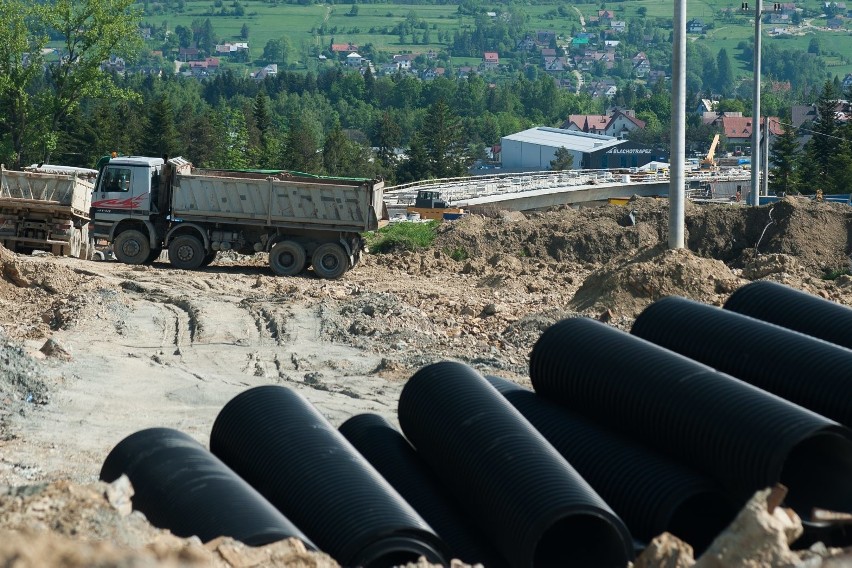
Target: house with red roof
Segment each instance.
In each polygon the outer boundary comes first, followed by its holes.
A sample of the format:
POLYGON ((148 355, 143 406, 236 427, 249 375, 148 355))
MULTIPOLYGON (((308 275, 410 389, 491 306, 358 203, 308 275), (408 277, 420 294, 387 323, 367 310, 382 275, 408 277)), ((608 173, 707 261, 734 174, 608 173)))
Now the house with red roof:
POLYGON ((497 52, 484 52, 482 65, 483 69, 496 70, 499 66, 499 56, 497 52))
MULTIPOLYGON (((727 145, 728 149, 734 149, 738 146, 743 146, 750 145, 753 132, 753 118, 740 116, 722 116, 710 123, 720 128, 727 139, 727 145)), ((769 127, 771 136, 778 136, 783 134, 783 128, 780 123, 778 117, 769 117, 769 127)), ((760 122, 761 128, 761 132, 765 132, 766 117, 761 117, 760 122)))
POLYGON ((610 136, 623 139, 632 131, 645 128, 646 123, 636 118, 633 110, 624 111, 617 109, 610 114, 604 115, 569 115, 568 119, 560 127, 565 130, 577 131, 610 136))
POLYGON ((338 44, 331 44, 330 49, 332 53, 347 54, 359 51, 358 50, 358 46, 354 44, 350 43, 342 43, 338 44))

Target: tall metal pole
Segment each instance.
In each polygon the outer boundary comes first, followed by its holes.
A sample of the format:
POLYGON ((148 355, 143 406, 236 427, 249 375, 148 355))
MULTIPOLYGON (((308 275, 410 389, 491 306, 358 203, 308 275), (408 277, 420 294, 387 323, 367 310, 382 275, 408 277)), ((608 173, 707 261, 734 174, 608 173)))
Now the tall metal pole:
POLYGON ((752 205, 759 206, 760 158, 760 118, 761 114, 760 105, 760 82, 761 60, 761 26, 762 0, 756 0, 754 52, 753 56, 754 66, 754 82, 752 124, 753 125, 751 159, 751 187, 752 205))
POLYGON ((674 0, 674 21, 672 73, 672 118, 670 148, 670 155, 669 222, 669 230, 668 245, 670 249, 684 248, 685 204, 685 174, 686 72, 686 0, 674 0))
POLYGON ((771 135, 770 119, 767 115, 764 129, 763 160, 762 195, 767 196, 769 195, 768 188, 769 166, 769 154, 771 135))

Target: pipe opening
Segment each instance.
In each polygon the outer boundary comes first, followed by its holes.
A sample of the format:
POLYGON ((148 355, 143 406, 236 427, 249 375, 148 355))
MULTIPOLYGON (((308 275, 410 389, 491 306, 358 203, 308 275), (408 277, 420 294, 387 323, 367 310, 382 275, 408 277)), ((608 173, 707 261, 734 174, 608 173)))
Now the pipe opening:
POLYGON ((720 494, 715 492, 703 492, 695 495, 683 501, 673 512, 668 524, 667 530, 693 547, 696 557, 708 547, 720 532, 726 528, 734 519, 738 510, 720 494))
POLYGON ((579 566, 609 568, 623 568, 626 563, 626 544, 610 522, 597 516, 579 514, 563 518, 552 525, 543 533, 536 546, 532 566, 556 566, 563 567, 569 564, 579 566))
POLYGON ((849 482, 852 477, 852 441, 841 435, 831 432, 824 432, 798 443, 789 454, 782 469, 780 481, 789 489, 785 504, 794 509, 803 520, 810 520, 813 507, 843 512, 852 512, 852 486, 849 482))
POLYGON ((396 536, 382 539, 367 546, 358 553, 353 560, 353 564, 367 568, 392 568, 396 566, 403 566, 409 564, 416 564, 421 556, 425 557, 430 563, 445 564, 446 560, 441 553, 427 543, 403 536, 396 536))

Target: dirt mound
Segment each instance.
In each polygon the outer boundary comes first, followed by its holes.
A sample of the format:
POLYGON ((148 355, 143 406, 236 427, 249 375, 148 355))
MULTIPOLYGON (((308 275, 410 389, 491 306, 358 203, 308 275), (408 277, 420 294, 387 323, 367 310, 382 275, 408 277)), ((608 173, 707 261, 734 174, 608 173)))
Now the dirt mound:
POLYGON ((59 259, 49 256, 28 257, 17 255, 0 246, 0 327, 8 336, 18 339, 34 339, 46 337, 54 330, 67 328, 77 317, 84 304, 89 303, 83 293, 90 288, 94 278, 63 265, 66 259, 59 259))
POLYGON ((799 198, 790 197, 770 206, 755 207, 723 206, 694 207, 686 220, 689 248, 702 256, 718 259, 739 267, 754 256, 743 256, 747 250, 761 254, 782 254, 795 256, 799 264, 813 274, 820 276, 829 271, 850 266, 849 254, 852 246, 852 209, 845 204, 816 202, 799 198))
POLYGON ((301 541, 290 539, 262 547, 252 548, 228 538, 220 538, 203 545, 196 538, 184 539, 176 537, 167 531, 154 528, 141 513, 131 512, 121 505, 133 494, 128 482, 124 489, 116 484, 76 485, 65 480, 49 484, 0 489, 0 564, 29 568, 60 566, 67 568, 112 567, 221 567, 278 566, 330 568, 338 565, 326 555, 307 552, 301 541))
POLYGON ((46 404, 49 400, 48 389, 41 371, 36 363, 23 349, 20 345, 10 340, 0 332, 0 441, 5 440, 10 436, 9 420, 14 415, 24 415, 35 405, 46 404))
MULTIPOLYGON (((668 242, 668 205, 666 201, 647 198, 634 198, 625 206, 608 205, 589 209, 558 208, 550 211, 527 213, 524 219, 510 218, 492 219, 472 214, 454 222, 441 225, 433 248, 452 256, 472 259, 489 257, 495 253, 584 264, 604 264, 668 242)), ((844 204, 821 203, 795 198, 788 198, 776 204, 757 208, 719 204, 695 205, 688 201, 685 212, 687 248, 700 256, 719 260, 741 269, 755 254, 781 254, 795 256, 799 264, 811 273, 820 276, 827 271, 849 266, 852 235, 852 210, 844 204)))
POLYGON ((721 305, 730 293, 747 282, 737 276, 721 261, 703 258, 686 249, 671 250, 658 246, 644 251, 636 256, 611 264, 591 274, 585 281, 571 302, 571 307, 579 312, 593 315, 608 311, 621 318, 633 318, 647 306, 662 297, 672 295, 684 296, 709 304, 721 305))
POLYGON ((668 211, 654 199, 636 198, 627 208, 612 205, 580 210, 563 207, 544 212, 532 212, 524 219, 508 218, 492 219, 476 215, 470 215, 451 223, 441 225, 434 247, 446 253, 471 257, 489 257, 497 253, 516 256, 576 263, 601 263, 639 248, 658 244, 664 235, 659 227, 664 227, 668 211))

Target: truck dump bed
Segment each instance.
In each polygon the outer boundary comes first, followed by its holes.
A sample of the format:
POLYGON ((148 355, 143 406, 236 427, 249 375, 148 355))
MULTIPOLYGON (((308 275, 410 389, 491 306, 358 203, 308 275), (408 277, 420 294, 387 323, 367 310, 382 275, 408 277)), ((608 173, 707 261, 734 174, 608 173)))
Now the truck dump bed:
POLYGON ((383 205, 383 181, 342 178, 303 177, 279 172, 260 172, 193 170, 189 172, 184 169, 175 174, 172 191, 172 214, 176 219, 190 220, 198 218, 272 226, 359 232, 377 229, 381 220, 385 217, 383 205))
POLYGON ((0 206, 12 206, 34 210, 55 209, 59 206, 69 208, 69 214, 81 217, 88 218, 94 181, 81 175, 88 175, 87 171, 66 168, 55 171, 13 171, 0 169, 0 206))

